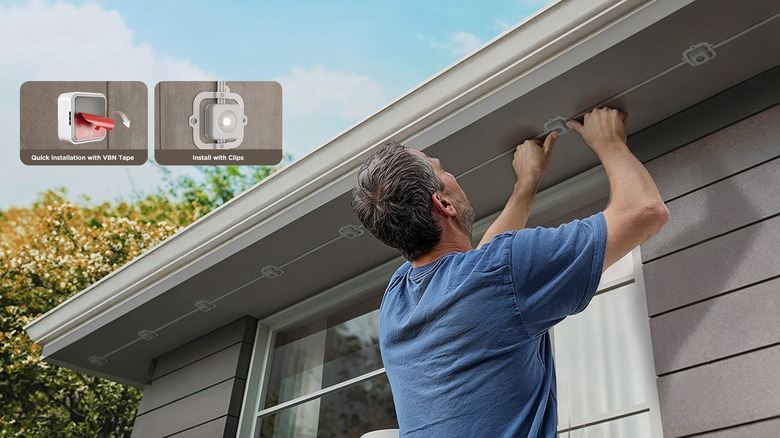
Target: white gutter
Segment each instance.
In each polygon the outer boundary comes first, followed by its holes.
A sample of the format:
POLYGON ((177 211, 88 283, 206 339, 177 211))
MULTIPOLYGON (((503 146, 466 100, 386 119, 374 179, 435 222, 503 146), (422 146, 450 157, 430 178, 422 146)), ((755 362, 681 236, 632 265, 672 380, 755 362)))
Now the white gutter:
MULTIPOLYGON (((520 84, 528 76, 537 76, 533 82, 550 79, 565 71, 576 62, 612 45, 693 1, 603 0, 567 0, 556 3, 504 33, 468 57, 451 66, 321 147, 179 232, 174 236, 68 300, 25 327, 32 340, 45 346, 55 341, 63 347, 72 341, 158 296, 182 282, 268 235, 317 207, 350 190, 356 170, 374 146, 387 139, 406 140, 421 150, 490 109, 480 104, 502 87, 520 84), (583 52, 572 49, 586 46, 608 27, 609 35, 583 52), (644 8, 642 15, 634 13, 644 8)), ((493 97, 491 107, 502 103, 493 97)))

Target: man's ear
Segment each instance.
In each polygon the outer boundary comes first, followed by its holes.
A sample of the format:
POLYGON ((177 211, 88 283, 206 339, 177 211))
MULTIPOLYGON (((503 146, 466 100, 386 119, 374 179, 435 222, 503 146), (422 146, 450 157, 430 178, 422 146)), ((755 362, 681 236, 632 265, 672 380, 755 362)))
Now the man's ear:
POLYGON ((454 206, 450 200, 443 194, 439 192, 434 192, 432 195, 433 210, 445 216, 453 217, 457 216, 454 206))

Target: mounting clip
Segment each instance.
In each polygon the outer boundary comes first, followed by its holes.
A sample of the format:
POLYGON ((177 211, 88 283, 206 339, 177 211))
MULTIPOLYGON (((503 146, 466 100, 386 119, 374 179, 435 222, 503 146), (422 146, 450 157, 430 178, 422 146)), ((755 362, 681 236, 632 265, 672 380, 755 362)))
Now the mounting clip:
POLYGON ((353 239, 360 236, 364 233, 362 229, 353 225, 345 225, 339 229, 339 234, 343 237, 349 239, 353 239))
POLYGON ((196 302, 195 301, 194 305, 199 311, 203 312, 207 312, 212 310, 216 308, 216 304, 212 302, 204 300, 201 300, 196 302))
POLYGON ((271 279, 276 278, 282 275, 283 274, 283 270, 275 266, 266 266, 261 269, 261 273, 266 277, 271 279))
POLYGON ((96 366, 101 366, 108 362, 108 361, 109 360, 104 357, 100 356, 90 356, 88 359, 90 363, 96 366))
POLYGON ((216 93, 208 91, 197 94, 193 101, 193 112, 188 121, 193 131, 193 141, 199 149, 232 149, 238 147, 243 140, 244 128, 248 121, 247 117, 244 112, 244 101, 239 94, 230 92, 229 87, 219 80, 216 93), (205 117, 203 121, 199 119, 201 105, 204 99, 215 99, 216 103, 207 104, 205 110, 205 117), (205 125, 204 130, 208 139, 216 141, 213 143, 203 142, 200 135, 200 127, 201 121, 205 125), (224 100, 234 100, 236 104, 227 104, 224 100))
POLYGON ((544 125, 544 129, 548 132, 556 131, 559 135, 564 134, 570 130, 566 124, 569 119, 563 116, 559 116, 549 120, 544 125))
POLYGON ((691 46, 691 47, 683 52, 683 61, 694 67, 697 67, 706 64, 717 56, 713 45, 704 42, 691 46))
POLYGON ((138 332, 139 339, 140 338, 146 341, 150 341, 158 337, 158 335, 156 332, 149 330, 142 330, 138 332))

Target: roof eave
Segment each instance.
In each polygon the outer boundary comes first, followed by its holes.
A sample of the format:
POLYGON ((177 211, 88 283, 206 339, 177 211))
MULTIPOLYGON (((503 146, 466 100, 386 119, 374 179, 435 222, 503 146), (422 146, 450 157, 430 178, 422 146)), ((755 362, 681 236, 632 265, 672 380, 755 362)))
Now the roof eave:
POLYGON ((597 51, 613 44, 693 1, 661 2, 642 0, 574 0, 556 3, 504 33, 471 55, 456 63, 312 152, 179 232, 174 236, 63 303, 25 327, 34 342, 44 345, 109 315, 131 302, 135 307, 164 293, 174 285, 202 271, 256 241, 264 233, 257 231, 302 216, 308 209, 296 208, 308 202, 324 202, 335 193, 344 193, 344 186, 374 146, 390 138, 423 149, 454 129, 452 121, 457 125, 480 115, 485 110, 474 104, 499 90, 509 82, 528 77, 528 88, 554 76, 597 51), (611 34, 598 41, 594 38, 608 28, 611 34), (594 47, 572 51, 589 44, 594 47), (242 238, 251 233, 253 239, 242 238))

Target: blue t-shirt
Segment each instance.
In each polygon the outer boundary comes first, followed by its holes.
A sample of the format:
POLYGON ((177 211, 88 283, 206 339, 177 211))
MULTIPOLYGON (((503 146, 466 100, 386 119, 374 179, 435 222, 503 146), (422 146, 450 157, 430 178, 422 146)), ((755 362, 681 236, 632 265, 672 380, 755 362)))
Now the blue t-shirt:
POLYGON ((555 372, 548 330, 567 316, 582 311, 592 299, 600 280, 606 245, 607 231, 603 212, 589 218, 553 228, 528 229, 501 234, 478 250, 450 253, 425 266, 414 268, 407 261, 393 276, 383 298, 380 314, 380 347, 392 390, 402 436, 436 437, 554 437, 557 425, 555 372))

